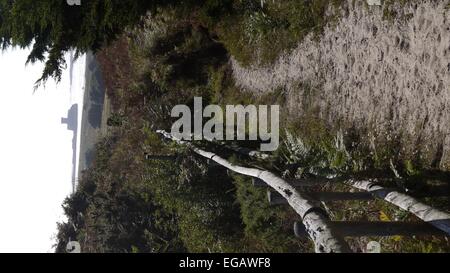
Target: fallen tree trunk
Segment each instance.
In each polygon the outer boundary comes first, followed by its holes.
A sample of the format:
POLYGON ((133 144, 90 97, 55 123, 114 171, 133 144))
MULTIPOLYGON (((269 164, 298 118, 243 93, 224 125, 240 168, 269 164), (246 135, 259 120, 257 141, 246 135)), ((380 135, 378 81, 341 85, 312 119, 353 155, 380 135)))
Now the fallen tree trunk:
POLYGON ((283 179, 268 171, 254 168, 249 168, 235 165, 224 159, 214 153, 205 151, 195 147, 188 142, 176 138, 164 131, 156 131, 165 137, 181 144, 187 145, 196 153, 208 159, 212 160, 230 170, 240 174, 261 179, 285 198, 289 204, 299 215, 302 219, 304 225, 309 236, 314 242, 316 252, 350 252, 350 249, 344 238, 332 230, 329 218, 321 208, 317 201, 313 201, 311 197, 303 193, 299 193, 296 189, 283 179))
POLYGON ((370 192, 376 197, 384 200, 394 205, 415 215, 424 221, 449 234, 450 234, 450 214, 441 211, 423 203, 416 199, 403 193, 379 185, 370 181, 362 181, 348 180, 343 183, 353 187, 370 192))

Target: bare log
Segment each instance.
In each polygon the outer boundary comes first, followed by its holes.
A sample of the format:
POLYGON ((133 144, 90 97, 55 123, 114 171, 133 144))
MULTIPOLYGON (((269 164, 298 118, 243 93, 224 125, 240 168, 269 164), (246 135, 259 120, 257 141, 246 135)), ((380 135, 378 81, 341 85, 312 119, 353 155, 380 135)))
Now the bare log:
POLYGON ((376 197, 384 200, 394 205, 415 215, 424 221, 449 234, 450 234, 450 214, 447 213, 434 208, 412 197, 397 191, 396 190, 383 187, 371 181, 363 181, 347 180, 345 183, 356 188, 370 192, 376 197))
MULTIPOLYGON (((378 221, 374 222, 364 221, 338 221, 334 222, 331 222, 331 226, 344 237, 357 237, 374 236, 378 237, 399 236, 433 235, 436 236, 445 236, 446 233, 426 223, 404 222, 384 222, 378 221)), ((300 238, 304 238, 306 234, 304 225, 299 222, 294 222, 294 234, 300 238)))
POLYGON ((183 140, 177 139, 170 134, 164 131, 157 131, 167 138, 182 144, 188 145, 194 152, 206 158, 214 161, 226 168, 240 174, 261 179, 284 197, 290 205, 299 215, 302 219, 308 234, 314 243, 316 252, 350 252, 350 248, 344 239, 332 230, 330 226, 330 221, 325 212, 321 209, 319 204, 306 194, 300 193, 286 181, 272 173, 268 171, 254 168, 249 168, 235 165, 215 154, 195 147, 189 143, 183 140))

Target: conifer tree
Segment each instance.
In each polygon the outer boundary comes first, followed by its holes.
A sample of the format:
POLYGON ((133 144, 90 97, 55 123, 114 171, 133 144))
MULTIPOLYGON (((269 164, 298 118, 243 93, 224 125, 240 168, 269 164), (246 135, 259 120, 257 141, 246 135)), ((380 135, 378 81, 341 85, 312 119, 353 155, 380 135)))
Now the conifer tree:
POLYGON ((37 81, 37 85, 52 77, 58 81, 61 77, 61 71, 66 65, 64 54, 70 50, 75 50, 76 57, 90 50, 96 51, 113 40, 124 31, 126 27, 131 26, 139 22, 141 16, 149 10, 155 10, 158 6, 167 5, 176 1, 152 0, 99 0, 81 1, 81 5, 69 5, 66 0, 0 0, 0 44, 3 50, 10 47, 31 48, 31 52, 26 63, 34 63, 38 61, 45 61, 45 67, 41 78, 37 81))

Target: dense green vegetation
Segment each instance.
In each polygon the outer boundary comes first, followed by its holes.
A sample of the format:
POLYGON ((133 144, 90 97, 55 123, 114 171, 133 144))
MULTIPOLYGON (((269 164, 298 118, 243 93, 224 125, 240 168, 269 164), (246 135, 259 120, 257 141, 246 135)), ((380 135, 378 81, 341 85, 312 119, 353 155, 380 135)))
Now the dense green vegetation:
MULTIPOLYGON (((222 45, 214 40, 205 28, 187 23, 174 23, 175 17, 171 11, 146 21, 145 30, 137 29, 131 32, 128 48, 131 67, 129 71, 120 71, 124 77, 111 92, 115 114, 111 118, 111 134, 98 145, 95 163, 82 177, 78 191, 67 200, 64 206, 69 221, 59 226, 57 251, 64 252, 68 239, 77 239, 82 245, 83 251, 104 252, 161 252, 180 251, 203 252, 238 252, 242 251, 263 252, 297 252, 303 244, 293 238, 291 230, 295 214, 280 208, 269 208, 263 189, 254 189, 246 178, 229 176, 225 169, 209 165, 182 148, 161 141, 151 128, 170 129, 169 109, 176 104, 190 104, 194 96, 201 95, 207 100, 224 103, 230 94, 218 94, 232 85, 227 67, 228 54, 222 45), (126 211, 135 212, 123 215, 126 211), (150 155, 147 161, 145 154, 150 155)), ((108 54, 118 54, 121 48, 108 54)))
MULTIPOLYGON (((291 49, 309 33, 314 33, 318 38, 324 25, 333 21, 336 15, 324 12, 331 6, 335 8, 345 2, 336 0, 270 2, 262 6, 259 0, 200 1, 170 1, 170 8, 156 1, 151 5, 138 6, 141 1, 129 8, 135 12, 122 14, 116 1, 106 1, 112 3, 105 13, 87 15, 87 10, 81 10, 82 18, 102 18, 104 25, 84 40, 84 34, 67 42, 81 53, 89 49, 97 50, 113 107, 113 114, 109 120, 109 136, 98 143, 94 165, 81 177, 79 190, 66 200, 64 208, 69 221, 59 224, 57 251, 64 252, 68 240, 79 240, 84 252, 295 252, 312 251, 312 244, 293 238, 292 223, 298 219, 296 213, 285 207, 272 207, 267 203, 265 190, 253 187, 249 178, 227 173, 225 169, 210 164, 184 148, 162 140, 154 132, 155 128, 169 130, 173 121, 170 117, 170 111, 175 104, 192 105, 194 96, 202 96, 205 103, 224 104, 285 104, 284 90, 277 90, 259 97, 235 87, 229 63, 231 56, 244 64, 266 64, 273 61, 282 51, 291 49), (153 8, 153 12, 141 18, 145 10, 153 8), (111 32, 100 31, 111 26, 111 32)), ((401 185, 396 175, 403 177, 406 182, 420 188, 422 179, 427 173, 412 161, 402 162, 395 159, 395 144, 387 145, 374 154, 370 151, 370 144, 361 140, 362 132, 348 132, 344 135, 336 125, 325 123, 316 117, 312 108, 302 120, 293 121, 285 114, 281 117, 282 145, 270 162, 250 162, 248 158, 233 156, 227 151, 215 146, 207 146, 229 159, 247 165, 263 166, 287 178, 319 176, 334 177, 352 175, 385 177, 387 185, 401 185)), ((379 220, 380 213, 391 219, 406 219, 405 213, 381 202, 368 205, 355 202, 327 206, 334 220, 379 220)), ((450 246, 441 239, 432 238, 429 243, 419 244, 417 238, 390 238, 383 241, 383 249, 390 251, 446 251, 450 246)), ((43 77, 58 76, 58 70, 48 62, 50 72, 43 77)), ((361 242, 352 242, 355 248, 361 249, 361 242)), ((445 208, 448 204, 436 202, 438 206, 445 208)), ((238 143, 252 147, 256 143, 238 143)), ((4 46, 15 39, 4 40, 4 46)), ((127 1, 117 1, 126 6, 127 1)), ((300 88, 310 88, 306 84, 300 88)), ((411 216, 408 220, 417 221, 411 216)))

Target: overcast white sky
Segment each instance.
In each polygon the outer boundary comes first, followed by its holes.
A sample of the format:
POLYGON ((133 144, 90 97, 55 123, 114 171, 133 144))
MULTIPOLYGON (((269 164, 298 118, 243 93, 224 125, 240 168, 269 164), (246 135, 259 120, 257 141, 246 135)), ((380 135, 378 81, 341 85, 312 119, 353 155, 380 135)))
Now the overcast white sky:
POLYGON ((42 64, 24 66, 28 51, 18 50, 8 50, 0 54, 0 191, 0 252, 51 252, 56 230, 56 221, 63 221, 61 205, 65 197, 71 193, 72 149, 71 145, 72 135, 61 122, 61 117, 66 116, 68 110, 73 103, 79 103, 79 109, 82 110, 82 81, 84 81, 84 58, 78 62, 75 68, 77 80, 71 97, 68 68, 64 73, 62 81, 57 85, 52 80, 33 94, 33 84, 39 77, 43 68, 42 64))

